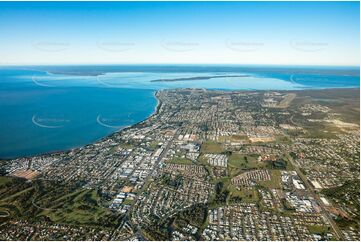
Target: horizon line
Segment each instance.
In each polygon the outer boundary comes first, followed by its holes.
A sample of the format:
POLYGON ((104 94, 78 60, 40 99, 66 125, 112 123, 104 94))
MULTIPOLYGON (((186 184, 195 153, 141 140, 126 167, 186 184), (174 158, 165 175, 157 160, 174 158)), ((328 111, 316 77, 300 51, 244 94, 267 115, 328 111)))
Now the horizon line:
POLYGON ((360 64, 356 65, 347 65, 327 64, 329 65, 323 64, 246 64, 224 63, 72 63, 68 64, 62 63, 56 63, 46 64, 43 63, 39 64, 0 64, 0 67, 33 66, 143 66, 141 65, 148 66, 241 66, 246 67, 259 66, 282 67, 347 67, 360 68, 360 64))

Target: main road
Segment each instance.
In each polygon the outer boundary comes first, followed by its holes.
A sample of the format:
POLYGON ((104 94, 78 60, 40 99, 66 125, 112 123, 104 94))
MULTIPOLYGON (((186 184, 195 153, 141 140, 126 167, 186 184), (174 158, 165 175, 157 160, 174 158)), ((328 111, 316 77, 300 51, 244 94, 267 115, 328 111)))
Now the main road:
MULTIPOLYGON (((145 188, 144 185, 146 185, 149 180, 154 174, 153 174, 157 169, 159 166, 159 164, 165 156, 166 155, 174 140, 177 136, 178 134, 178 130, 175 130, 175 132, 173 136, 168 142, 163 150, 159 156, 158 155, 157 161, 154 165, 152 170, 145 179, 143 184, 144 184, 142 188, 138 191, 138 194, 141 194, 145 188)), ((144 238, 144 234, 143 236, 141 229, 141 227, 138 223, 137 227, 137 231, 136 229, 135 234, 137 237, 144 238)), ((115 233, 115 231, 120 230, 124 225, 126 221, 122 221, 119 225, 113 232, 111 238, 112 240, 115 233)), ((131 220, 128 220, 128 219, 133 208, 132 208, 128 210, 124 217, 128 218, 126 220, 132 225, 133 225, 131 220)), ((134 205, 137 202, 139 195, 135 198, 135 199, 133 203, 134 205)))
POLYGON ((320 198, 319 194, 316 192, 314 188, 310 183, 307 178, 299 168, 297 164, 294 162, 292 157, 290 155, 289 160, 300 178, 301 178, 303 182, 306 186, 308 190, 313 196, 317 201, 320 206, 323 213, 326 217, 334 232, 334 233, 339 241, 342 237, 342 235, 341 231, 335 222, 334 222, 329 213, 326 209, 324 204, 320 198))

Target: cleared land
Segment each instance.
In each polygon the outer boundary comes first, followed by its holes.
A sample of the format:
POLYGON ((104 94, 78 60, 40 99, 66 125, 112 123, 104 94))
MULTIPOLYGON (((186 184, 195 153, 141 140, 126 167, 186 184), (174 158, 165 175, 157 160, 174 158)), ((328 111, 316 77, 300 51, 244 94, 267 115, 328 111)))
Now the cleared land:
POLYGON ((213 141, 207 141, 203 143, 201 147, 201 153, 205 154, 208 153, 220 153, 224 152, 224 150, 221 144, 213 141))

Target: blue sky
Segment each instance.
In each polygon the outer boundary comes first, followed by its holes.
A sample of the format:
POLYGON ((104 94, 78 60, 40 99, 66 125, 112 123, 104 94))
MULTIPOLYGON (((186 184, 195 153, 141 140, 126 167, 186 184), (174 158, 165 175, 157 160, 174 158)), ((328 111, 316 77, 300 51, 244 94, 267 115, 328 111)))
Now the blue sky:
POLYGON ((26 2, 0 2, 0 65, 17 64, 139 64, 147 63, 238 64, 331 65, 359 65, 359 55, 360 15, 358 2, 109 2, 105 3, 87 2, 40 2, 36 3, 26 2))

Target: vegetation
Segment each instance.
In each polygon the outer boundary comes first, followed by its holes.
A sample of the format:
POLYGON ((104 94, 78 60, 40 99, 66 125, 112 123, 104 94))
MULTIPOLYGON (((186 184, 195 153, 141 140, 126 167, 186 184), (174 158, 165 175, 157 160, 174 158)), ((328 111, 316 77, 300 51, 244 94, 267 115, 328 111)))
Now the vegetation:
POLYGON ((228 189, 230 192, 229 202, 233 203, 242 202, 258 202, 259 200, 258 194, 256 190, 254 189, 238 189, 234 186, 233 185, 229 185, 228 189))
POLYGON ((183 185, 183 180, 184 180, 183 176, 179 174, 175 176, 175 177, 169 174, 163 174, 160 179, 162 180, 165 185, 166 183, 166 185, 174 188, 177 189, 183 185))
POLYGON ((264 187, 270 188, 281 189, 281 174, 279 170, 269 170, 269 171, 271 175, 271 180, 265 181, 260 181, 257 183, 264 187))
POLYGON ((205 154, 206 153, 216 153, 218 154, 223 152, 224 150, 221 144, 220 144, 216 142, 210 141, 206 141, 202 144, 201 149, 201 153, 205 154))
MULTIPOLYGON (((115 218, 114 216, 111 222, 108 218, 112 218, 112 214, 106 209, 98 205, 99 198, 97 194, 94 190, 81 190, 80 192, 76 191, 74 196, 65 196, 67 201, 63 206, 58 207, 57 205, 55 209, 43 209, 45 210, 38 215, 41 216, 45 216, 49 218, 54 222, 71 223, 78 224, 76 223, 93 225, 110 226, 115 225, 115 218)), ((58 199, 59 203, 63 198, 58 199)))
POLYGON ((245 135, 232 135, 228 136, 221 136, 217 139, 221 142, 234 142, 249 141, 248 137, 245 135))
POLYGON ((167 163, 181 164, 190 165, 188 164, 193 164, 193 161, 187 158, 177 157, 176 157, 172 158, 173 159, 167 161, 167 163))
POLYGON ((309 231, 310 231, 310 233, 322 235, 327 233, 331 231, 331 228, 326 226, 319 226, 313 225, 309 225, 307 226, 309 231))
POLYGON ((0 176, 0 186, 4 185, 12 181, 12 178, 10 177, 0 176))
POLYGON ((349 181, 345 182, 342 186, 322 190, 322 193, 332 200, 345 207, 349 207, 353 209, 357 215, 353 215, 349 214, 351 218, 347 219, 341 217, 338 219, 336 221, 340 227, 346 227, 354 225, 359 223, 359 219, 360 209, 359 199, 354 199, 360 197, 360 182, 357 178, 357 180, 349 181))
POLYGON ((157 150, 155 149, 159 148, 159 141, 151 141, 149 145, 152 151, 153 150, 157 150))
POLYGON ((7 180, 7 183, 2 182, 0 186, 0 211, 9 215, 7 218, 12 219, 26 219, 32 221, 50 220, 57 223, 83 224, 97 226, 104 226, 111 227, 116 225, 118 217, 110 212, 107 208, 101 206, 101 197, 95 190, 85 189, 79 189, 76 184, 60 184, 56 182, 41 180, 36 180, 28 183, 25 179, 14 178, 8 179, 1 176, 1 181, 7 180))
POLYGON ((196 204, 176 215, 175 224, 180 226, 181 227, 186 227, 187 223, 197 227, 202 227, 206 221, 207 220, 208 212, 208 205, 206 204, 196 204))
POLYGON ((213 204, 222 205, 222 204, 226 204, 229 193, 229 190, 228 192, 227 187, 223 181, 220 181, 216 183, 215 188, 215 196, 213 202, 213 204))
POLYGON ((246 155, 234 153, 229 157, 229 161, 228 165, 231 167, 236 168, 247 169, 260 168, 265 166, 265 163, 262 163, 257 161, 258 155, 246 155))

